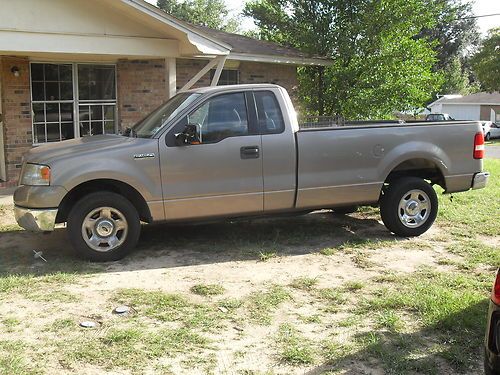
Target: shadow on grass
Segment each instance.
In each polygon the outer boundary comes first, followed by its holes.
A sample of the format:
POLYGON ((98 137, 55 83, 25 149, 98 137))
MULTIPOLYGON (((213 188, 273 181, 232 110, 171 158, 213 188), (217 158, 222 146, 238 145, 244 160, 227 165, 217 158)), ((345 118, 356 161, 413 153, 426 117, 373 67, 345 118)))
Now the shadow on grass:
POLYGON ((347 243, 365 243, 397 240, 375 218, 373 213, 354 216, 338 216, 326 211, 301 216, 192 225, 176 225, 160 224, 143 226, 140 240, 136 250, 123 260, 105 264, 93 264, 79 259, 72 248, 65 229, 59 229, 49 234, 37 234, 24 231, 9 231, 0 233, 0 276, 12 274, 45 274, 53 272, 67 272, 86 273, 127 271, 145 269, 165 268, 246 260, 258 260, 261 253, 275 253, 279 256, 292 256, 313 253, 329 247, 338 247, 347 243), (34 250, 42 252, 48 263, 34 259, 34 250))
POLYGON ((357 334, 355 338, 359 345, 357 351, 344 355, 339 355, 304 374, 311 375, 318 375, 333 371, 345 374, 356 375, 377 373, 392 374, 482 374, 482 368, 482 349, 489 300, 486 298, 472 304, 457 312, 449 314, 435 323, 413 333, 400 333, 388 330, 374 330, 370 332, 357 334))

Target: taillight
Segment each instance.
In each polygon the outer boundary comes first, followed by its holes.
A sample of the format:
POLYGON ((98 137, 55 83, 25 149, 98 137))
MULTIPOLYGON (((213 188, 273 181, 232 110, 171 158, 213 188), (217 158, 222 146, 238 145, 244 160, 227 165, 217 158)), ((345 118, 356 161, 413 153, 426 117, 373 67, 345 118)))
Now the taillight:
POLYGON ((484 134, 481 132, 479 132, 475 134, 474 141, 474 150, 473 155, 474 159, 483 159, 484 157, 485 146, 484 143, 484 134))
POLYGON ((495 304, 500 305, 500 268, 497 273, 495 283, 493 287, 492 292, 491 298, 492 300, 495 304))

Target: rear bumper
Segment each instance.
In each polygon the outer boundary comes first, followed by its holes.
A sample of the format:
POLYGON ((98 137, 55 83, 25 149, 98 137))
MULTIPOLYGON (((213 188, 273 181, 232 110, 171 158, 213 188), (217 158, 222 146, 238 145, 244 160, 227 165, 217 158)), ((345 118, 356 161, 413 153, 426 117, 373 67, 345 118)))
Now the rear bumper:
POLYGON ((490 174, 489 172, 482 172, 480 173, 476 173, 473 178, 472 185, 472 189, 481 189, 486 187, 490 174))
POLYGON ((58 210, 56 209, 41 209, 25 208, 18 206, 14 206, 14 212, 17 223, 23 228, 29 231, 36 232, 45 232, 54 230, 56 218, 58 210))

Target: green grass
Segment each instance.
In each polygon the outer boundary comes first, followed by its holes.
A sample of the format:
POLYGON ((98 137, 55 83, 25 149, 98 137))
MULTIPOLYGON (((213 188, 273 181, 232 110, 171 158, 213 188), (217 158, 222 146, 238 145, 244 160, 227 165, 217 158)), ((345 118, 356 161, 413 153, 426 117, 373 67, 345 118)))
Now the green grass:
POLYGON ((196 284, 190 288, 191 292, 198 295, 205 296, 221 295, 225 292, 225 288, 223 286, 216 284, 196 284))
POLYGON ((70 273, 57 273, 49 274, 41 276, 36 276, 31 274, 25 275, 8 275, 0 277, 0 299, 4 296, 13 293, 18 293, 28 298, 33 295, 36 300, 36 296, 39 296, 39 292, 45 291, 50 287, 60 286, 69 283, 77 282, 76 274, 70 273))
POLYGON ((0 374, 13 375, 40 374, 41 372, 31 367, 29 361, 27 361, 26 344, 21 341, 0 340, 0 374))
POLYGON ((263 262, 265 262, 269 260, 277 257, 277 253, 275 252, 269 252, 271 251, 263 252, 261 251, 259 254, 259 260, 263 262))
POLYGON ((314 289, 318 282, 318 278, 302 277, 298 277, 300 278, 296 278, 289 284, 292 288, 309 291, 314 289))
POLYGON ((186 328, 171 329, 163 328, 150 331, 141 327, 131 328, 113 328, 107 331, 105 335, 99 337, 89 335, 76 339, 72 342, 65 345, 63 361, 68 365, 75 365, 79 363, 89 363, 109 369, 131 369, 139 372, 144 370, 144 366, 153 360, 165 357, 174 357, 180 354, 200 353, 204 349, 208 347, 209 341, 202 336, 186 328))
POLYGON ((291 294, 284 288, 274 284, 265 291, 252 293, 248 298, 244 305, 251 321, 258 324, 267 325, 272 322, 272 313, 278 308, 280 304, 291 299, 291 294))
POLYGON ((479 266, 488 266, 492 268, 496 268, 500 267, 500 251, 497 247, 488 245, 481 241, 472 239, 470 240, 465 240, 453 243, 447 247, 447 251, 453 254, 459 255, 463 258, 463 262, 458 264, 459 267, 465 269, 473 269, 479 266))
POLYGON ((21 323, 20 320, 14 317, 4 317, 0 322, 6 329, 7 332, 13 332, 17 326, 18 327, 21 323))
MULTIPOLYGON (((424 349, 418 339, 430 335, 439 342, 447 342, 435 353, 440 357, 446 359, 456 371, 464 372, 476 364, 478 349, 481 345, 484 336, 485 316, 488 301, 487 297, 491 286, 489 275, 472 275, 460 273, 440 273, 428 270, 424 270, 417 273, 400 277, 397 283, 383 287, 363 301, 360 308, 362 312, 375 314, 375 320, 379 327, 388 328, 392 331, 399 331, 401 324, 397 312, 408 313, 421 327, 419 334, 407 335, 393 334, 388 343, 379 342, 371 348, 379 353, 379 357, 386 366, 394 359, 388 352, 394 353, 396 349, 399 356, 406 359, 412 352, 424 349), (410 347, 401 347, 400 339, 409 343, 410 347)), ((408 360, 400 365, 404 371, 417 370, 414 366, 418 361, 413 362, 408 360)))
MULTIPOLYGON (((500 160, 492 159, 484 159, 484 171, 490 171, 491 175, 488 185, 485 189, 473 190, 463 193, 453 194, 453 200, 450 202, 450 195, 439 195, 439 212, 437 222, 443 226, 447 227, 455 235, 467 237, 473 236, 478 234, 487 235, 500 235, 500 228, 498 224, 498 215, 500 211, 500 176, 500 160)), ((438 192, 443 191, 439 187, 438 192)))
POLYGON ((177 322, 188 328, 194 327, 209 331, 222 328, 223 324, 223 319, 227 317, 218 310, 217 306, 213 304, 201 304, 191 302, 181 295, 177 294, 169 294, 158 291, 147 291, 139 289, 124 289, 117 291, 113 299, 115 303, 125 304, 134 307, 139 313, 162 322, 177 322))
POLYGON ((314 349, 310 341, 305 338, 298 330, 289 323, 280 325, 275 341, 277 346, 278 356, 279 361, 291 365, 305 365, 314 363, 314 349))

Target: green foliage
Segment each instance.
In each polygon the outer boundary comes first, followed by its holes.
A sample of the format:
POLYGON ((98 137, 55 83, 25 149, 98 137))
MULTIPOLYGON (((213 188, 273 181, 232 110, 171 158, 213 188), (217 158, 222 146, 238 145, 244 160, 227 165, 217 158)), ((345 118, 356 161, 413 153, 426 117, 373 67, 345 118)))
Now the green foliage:
POLYGON ((474 82, 474 78, 471 69, 469 56, 472 50, 478 45, 480 37, 478 30, 476 19, 472 17, 474 15, 471 2, 467 0, 431 0, 434 11, 434 15, 436 22, 433 27, 424 29, 418 36, 427 39, 433 43, 433 48, 436 53, 437 59, 433 69, 434 71, 442 73, 444 77, 442 85, 437 89, 435 93, 442 94, 460 94, 465 95, 479 91, 478 83, 474 82))
POLYGON ((436 70, 446 69, 457 58, 461 58, 462 65, 465 61, 462 57, 466 55, 471 46, 476 46, 480 40, 476 19, 471 17, 474 15, 472 7, 472 3, 467 0, 430 0, 436 22, 432 27, 423 29, 419 36, 428 39, 434 42, 434 49, 437 53, 436 70))
POLYGON ((488 91, 500 91, 500 28, 490 30, 488 37, 483 42, 480 51, 473 57, 472 62, 473 68, 477 75, 481 83, 482 88, 488 91))
POLYGON ((294 47, 314 55, 326 56, 334 59, 331 67, 305 67, 299 69, 300 96, 304 101, 309 115, 340 115, 348 119, 379 118, 389 118, 395 110, 409 110, 420 106, 430 98, 429 94, 442 84, 440 74, 432 71, 436 61, 432 43, 426 38, 416 38, 423 30, 432 28, 435 24, 434 7, 424 0, 388 0, 375 2, 366 0, 355 0, 347 2, 334 2, 323 0, 313 2, 302 0, 254 0, 246 4, 244 14, 253 17, 263 38, 294 47))
POLYGON ((180 19, 194 24, 228 32, 238 32, 239 19, 229 16, 229 11, 224 0, 187 0, 182 2, 178 0, 158 0, 156 5, 167 13, 180 19))
POLYGON ((468 95, 472 93, 480 91, 479 83, 470 83, 470 75, 468 71, 464 68, 460 58, 456 57, 451 60, 447 66, 442 69, 443 77, 444 78, 443 83, 439 91, 444 94, 455 94, 468 95))

